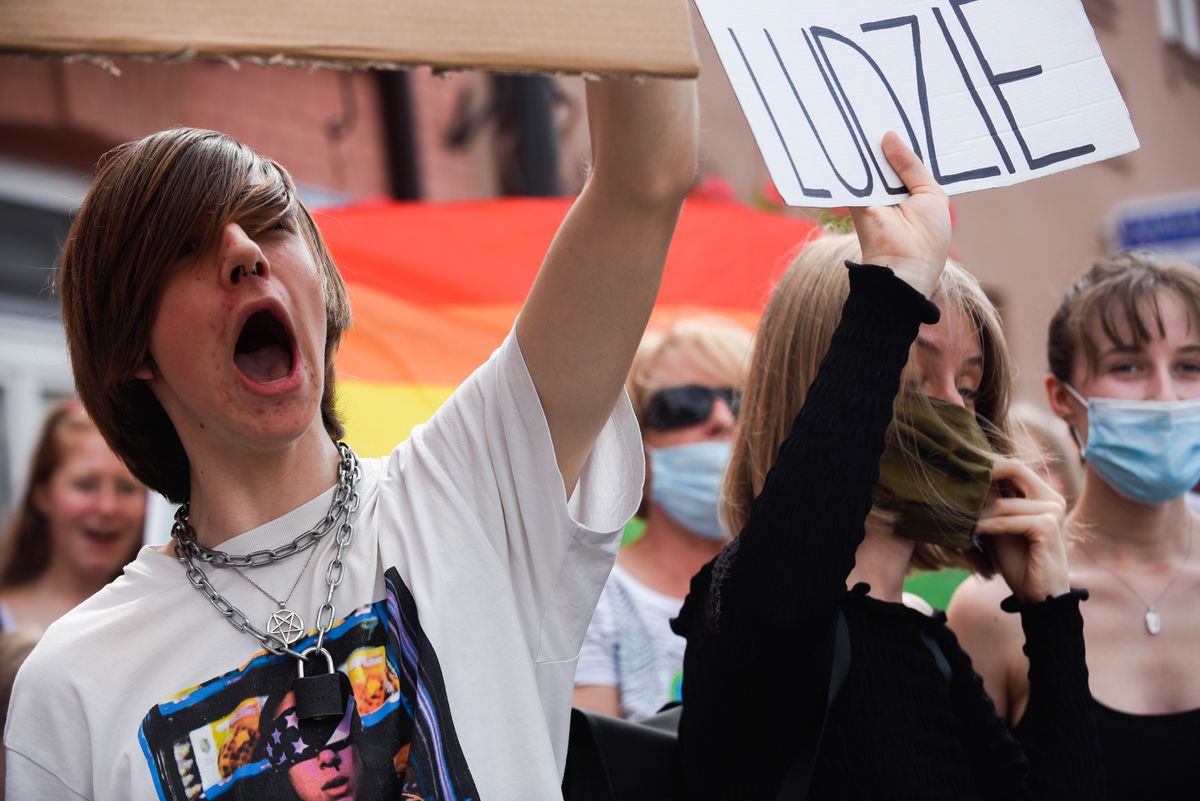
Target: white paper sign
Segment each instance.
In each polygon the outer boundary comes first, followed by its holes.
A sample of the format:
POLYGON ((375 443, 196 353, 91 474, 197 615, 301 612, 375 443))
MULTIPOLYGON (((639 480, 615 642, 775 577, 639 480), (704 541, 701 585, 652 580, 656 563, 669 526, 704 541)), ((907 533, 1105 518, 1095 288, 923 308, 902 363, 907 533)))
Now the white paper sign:
POLYGON ((887 130, 895 130, 922 158, 948 193, 953 194, 1025 181, 1126 153, 1139 147, 1128 113, 1079 0, 695 0, 779 191, 790 205, 825 207, 895 204, 908 194, 882 155, 880 143, 887 130))

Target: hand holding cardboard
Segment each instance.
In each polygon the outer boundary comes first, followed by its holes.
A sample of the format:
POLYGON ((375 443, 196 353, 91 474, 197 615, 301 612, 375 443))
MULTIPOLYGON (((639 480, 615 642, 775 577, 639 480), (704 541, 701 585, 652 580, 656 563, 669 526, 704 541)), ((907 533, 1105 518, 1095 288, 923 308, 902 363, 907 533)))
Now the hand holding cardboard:
POLYGON ((741 0, 695 0, 780 193, 790 205, 826 207, 898 204, 909 193, 882 155, 880 141, 887 130, 898 131, 949 194, 1017 183, 1126 153, 1139 147, 1131 121, 1079 0, 741 0))

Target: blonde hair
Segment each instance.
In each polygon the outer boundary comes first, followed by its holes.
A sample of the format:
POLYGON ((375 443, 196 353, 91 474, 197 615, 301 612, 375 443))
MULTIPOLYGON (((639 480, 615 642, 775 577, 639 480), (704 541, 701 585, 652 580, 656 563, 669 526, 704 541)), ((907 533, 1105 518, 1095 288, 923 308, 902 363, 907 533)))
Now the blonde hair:
MULTIPOLYGON (((856 236, 826 234, 807 244, 787 269, 772 293, 762 317, 754 348, 725 488, 724 521, 731 532, 740 531, 801 405, 829 346, 849 292, 849 281, 844 262, 862 260, 856 236)), ((984 360, 983 374, 976 400, 976 414, 994 450, 1011 454, 1012 444, 1008 419, 1013 384, 1011 363, 997 311, 974 277, 952 262, 947 264, 933 297, 947 310, 959 309, 969 318, 979 338, 984 360)), ((987 573, 990 565, 975 553, 961 553, 925 543, 917 543, 912 565, 920 570, 956 566, 987 573)), ((886 524, 894 519, 876 506, 870 517, 886 524)))
POLYGON ((647 332, 636 353, 627 379, 627 387, 635 413, 640 424, 650 397, 658 388, 651 383, 661 357, 670 350, 679 350, 694 364, 730 387, 741 389, 745 384, 750 351, 754 336, 742 326, 728 319, 716 316, 704 316, 679 320, 665 332, 647 332))

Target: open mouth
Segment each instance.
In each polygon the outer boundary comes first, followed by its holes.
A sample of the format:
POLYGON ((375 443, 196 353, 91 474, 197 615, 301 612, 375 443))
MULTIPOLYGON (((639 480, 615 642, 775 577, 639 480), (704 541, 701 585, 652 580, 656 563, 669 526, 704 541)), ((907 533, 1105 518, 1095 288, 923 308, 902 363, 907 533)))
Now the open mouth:
POLYGON ((120 535, 118 531, 104 531, 87 528, 85 528, 84 533, 87 539, 95 543, 110 544, 116 541, 120 535))
POLYGON ((259 311, 250 316, 244 325, 235 345, 234 360, 239 370, 254 382, 262 384, 274 383, 282 380, 291 374, 294 362, 292 341, 283 324, 270 311, 259 311))

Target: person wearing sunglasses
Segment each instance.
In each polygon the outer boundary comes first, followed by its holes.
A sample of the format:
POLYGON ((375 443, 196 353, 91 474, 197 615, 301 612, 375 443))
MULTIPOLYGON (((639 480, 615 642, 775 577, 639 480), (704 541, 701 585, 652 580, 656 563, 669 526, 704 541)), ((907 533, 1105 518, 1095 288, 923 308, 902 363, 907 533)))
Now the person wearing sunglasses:
POLYGON ((633 719, 648 717, 679 696, 685 641, 670 630, 669 620, 678 614, 693 574, 720 551, 729 538, 719 516, 719 495, 729 457, 752 337, 742 326, 720 318, 689 318, 676 323, 669 331, 648 333, 635 357, 627 385, 641 428, 647 455, 647 483, 641 514, 646 524, 644 535, 622 550, 597 607, 581 652, 576 677, 574 706, 633 719))

